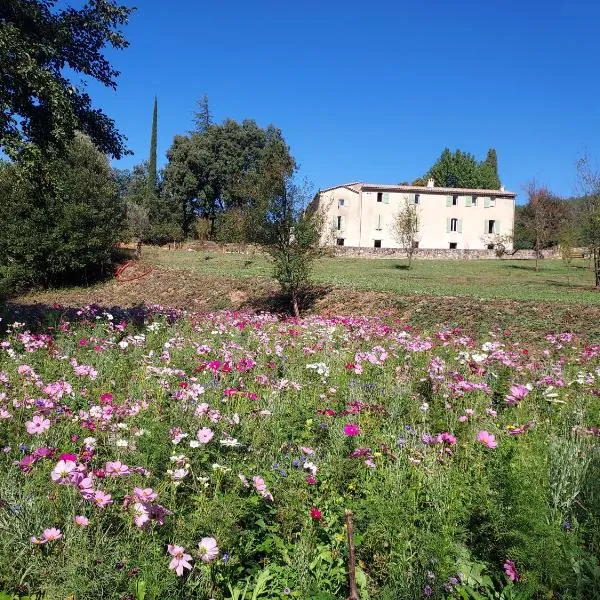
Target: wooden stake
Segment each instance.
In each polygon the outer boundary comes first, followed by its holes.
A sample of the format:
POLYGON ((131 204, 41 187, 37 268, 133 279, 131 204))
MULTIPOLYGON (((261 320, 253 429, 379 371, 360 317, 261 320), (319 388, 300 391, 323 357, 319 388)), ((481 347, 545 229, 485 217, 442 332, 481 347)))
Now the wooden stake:
POLYGON ((349 552, 349 563, 348 568, 349 586, 350 594, 347 600, 360 600, 356 582, 356 567, 354 546, 353 539, 353 524, 352 520, 353 514, 349 509, 345 509, 345 513, 349 552))

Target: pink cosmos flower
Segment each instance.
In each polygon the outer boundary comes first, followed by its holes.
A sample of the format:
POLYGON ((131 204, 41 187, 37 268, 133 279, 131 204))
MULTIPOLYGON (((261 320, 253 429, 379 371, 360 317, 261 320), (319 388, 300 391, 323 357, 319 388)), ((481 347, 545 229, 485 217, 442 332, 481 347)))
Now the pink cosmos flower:
POLYGON ((530 390, 526 386, 519 384, 513 384, 510 389, 510 393, 505 397, 505 401, 509 404, 513 405, 517 404, 522 400, 528 395, 530 390))
POLYGON ((44 544, 48 542, 55 541, 61 538, 62 536, 60 529, 56 528, 48 528, 43 531, 43 535, 39 538, 34 536, 30 539, 31 543, 38 545, 40 544, 44 544))
POLYGON ((507 559, 503 565, 505 573, 511 581, 520 581, 520 576, 513 561, 507 559))
POLYGON ((360 434, 360 429, 358 425, 354 423, 347 423, 344 427, 344 434, 349 437, 356 436, 360 434))
POLYGON ((496 440, 494 435, 485 430, 481 430, 477 436, 477 440, 485 445, 489 448, 496 448, 498 444, 496 440))
POLYGON ((106 474, 114 477, 119 476, 130 474, 130 470, 128 466, 122 463, 122 462, 118 460, 116 461, 111 461, 107 462, 105 468, 106 474))
POLYGON ((214 436, 214 432, 209 428, 208 427, 204 427, 204 428, 199 429, 196 436, 199 442, 203 444, 207 444, 213 437, 214 436))
POLYGON ((149 513, 145 506, 139 502, 134 503, 134 521, 136 526, 140 528, 144 526, 150 519, 149 513))
POLYGON ((259 476, 253 476, 252 481, 253 479, 253 484, 256 490, 260 493, 264 492, 267 488, 263 478, 259 476))
POLYGON ((101 490, 96 490, 93 495, 93 500, 96 505, 100 508, 104 508, 112 503, 112 496, 101 490))
POLYGON ((75 470, 77 465, 74 461, 70 460, 59 460, 59 461, 52 471, 51 474, 51 479, 55 482, 61 484, 66 484, 70 483, 70 474, 75 470))
POLYGON ((185 547, 174 545, 168 544, 168 553, 173 557, 169 565, 169 569, 174 570, 178 576, 182 576, 185 569, 191 570, 192 566, 189 561, 193 558, 191 555, 185 553, 185 547))
POLYGON ((152 502, 157 498, 158 494, 151 488, 147 488, 143 489, 136 486, 133 491, 136 498, 141 502, 152 502))
POLYGON ((35 415, 31 421, 26 421, 26 428, 28 433, 32 435, 40 435, 50 428, 50 420, 41 416, 35 415))
POLYGON ((82 515, 76 515, 74 518, 75 525, 76 524, 80 526, 85 527, 89 525, 89 519, 86 517, 82 515))
POLYGON ((306 455, 312 455, 314 454, 314 450, 312 448, 308 447, 300 447, 301 451, 306 455))
POLYGON ((216 540, 211 537, 205 537, 200 540, 199 546, 199 551, 200 557, 202 561, 208 563, 218 557, 219 551, 216 540))

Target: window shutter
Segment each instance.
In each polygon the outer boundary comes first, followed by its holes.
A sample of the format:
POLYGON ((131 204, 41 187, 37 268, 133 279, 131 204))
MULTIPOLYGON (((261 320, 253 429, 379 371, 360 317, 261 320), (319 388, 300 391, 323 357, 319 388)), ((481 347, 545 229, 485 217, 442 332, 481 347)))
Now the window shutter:
POLYGON ((458 233, 462 233, 462 219, 458 219, 457 224, 457 231, 458 233))
POLYGON ((471 207, 472 205, 472 196, 466 196, 465 199, 465 204, 467 207, 471 207))
POLYGON ((450 195, 449 194, 446 198, 446 205, 447 207, 451 207, 452 205, 452 196, 450 195))
POLYGON ((484 234, 487 234, 488 232, 489 224, 488 220, 484 220, 484 234))
POLYGON ((384 204, 389 204, 390 200, 390 196, 389 193, 383 193, 383 197, 382 199, 384 204))
POLYGON ((490 199, 489 197, 485 197, 484 200, 484 208, 489 208, 490 206, 490 199))
POLYGON ((500 221, 498 220, 496 220, 494 224, 494 233, 496 234, 500 234, 500 221))
POLYGON ((337 230, 337 216, 333 216, 332 219, 332 228, 335 230, 337 230))
POLYGON ((451 219, 449 218, 447 218, 447 223, 446 232, 449 233, 450 233, 451 229, 451 219))

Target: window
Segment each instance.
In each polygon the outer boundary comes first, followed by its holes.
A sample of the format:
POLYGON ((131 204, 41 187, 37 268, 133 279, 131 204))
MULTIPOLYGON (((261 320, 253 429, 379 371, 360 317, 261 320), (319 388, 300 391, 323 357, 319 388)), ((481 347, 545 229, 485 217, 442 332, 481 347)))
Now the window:
POLYGON ((453 195, 452 198, 452 206, 457 206, 458 204, 458 197, 457 195, 453 195))
POLYGON ((420 203, 420 194, 416 193, 414 196, 414 204, 417 205, 420 203))
POLYGON ((374 248, 381 248, 381 244, 382 240, 374 240, 374 248))
POLYGON ((496 207, 496 200, 495 198, 485 197, 484 200, 484 208, 496 207))
POLYGON ((495 220, 489 220, 487 221, 488 225, 487 228, 487 232, 488 234, 492 234, 495 233, 495 220))
POLYGON ((383 201, 383 194, 382 192, 378 192, 377 195, 377 202, 379 203, 383 201))
POLYGON ((337 246, 344 246, 344 238, 337 238, 336 243, 337 246))
POLYGON ((471 206, 476 206, 477 204, 477 196, 473 195, 471 198, 471 206))
POLYGON ((377 225, 376 229, 377 231, 381 231, 382 229, 382 220, 381 215, 378 215, 377 225))
POLYGON ((337 229, 338 231, 342 229, 342 216, 337 216, 337 229))
POLYGON ((413 245, 412 243, 413 248, 417 249, 418 247, 419 249, 419 242, 417 241, 413 241, 413 245))
POLYGON ((449 249, 457 249, 457 243, 455 242, 450 242, 449 245, 449 249))
POLYGON ((345 200, 346 199, 339 199, 338 202, 338 207, 344 207, 346 205, 345 200))
POLYGON ((456 195, 448 195, 446 198, 446 205, 447 207, 456 206, 458 205, 458 196, 456 195))
POLYGON ((490 198, 490 207, 495 207, 496 205, 496 198, 490 198))
POLYGON ((450 219, 450 231, 453 232, 457 232, 458 230, 458 220, 457 218, 454 218, 450 219))

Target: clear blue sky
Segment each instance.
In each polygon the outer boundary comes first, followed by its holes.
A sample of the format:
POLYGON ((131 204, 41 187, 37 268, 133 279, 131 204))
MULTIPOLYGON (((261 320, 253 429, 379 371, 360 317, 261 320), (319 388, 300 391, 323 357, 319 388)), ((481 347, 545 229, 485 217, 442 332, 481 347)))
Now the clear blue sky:
POLYGON ((201 2, 194 0, 138 0, 138 7, 125 31, 132 45, 126 50, 108 54, 121 73, 116 93, 91 84, 90 90, 96 103, 115 119, 135 154, 115 164, 126 168, 148 157, 153 95, 159 98, 159 163, 165 163, 165 154, 175 134, 189 131, 196 100, 206 92, 216 120, 253 118, 262 126, 272 123, 281 128, 301 168, 301 174, 321 188, 348 181, 395 183, 422 175, 445 147, 470 151, 481 160, 490 146, 497 148, 501 181, 523 198, 522 186, 533 178, 566 197, 575 191, 575 160, 585 151, 600 159, 600 5, 593 0, 536 2, 531 0, 374 2, 336 1, 241 1, 201 2))

